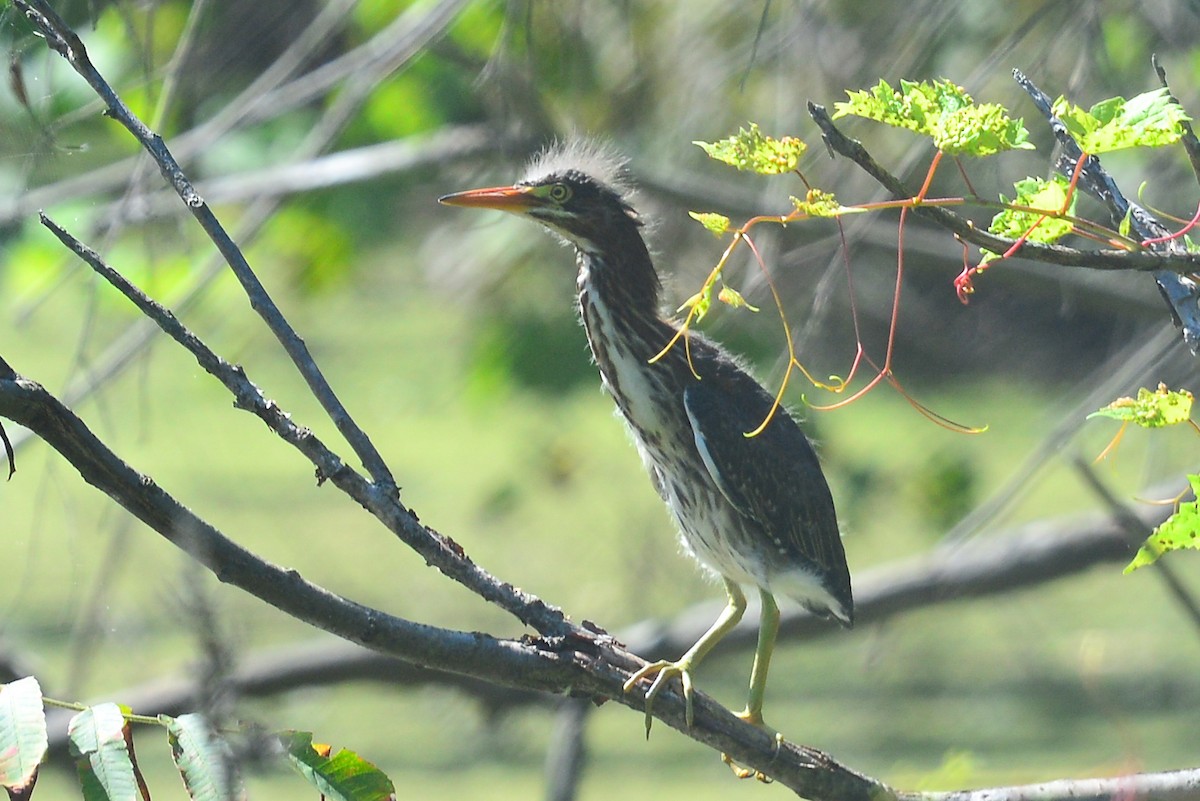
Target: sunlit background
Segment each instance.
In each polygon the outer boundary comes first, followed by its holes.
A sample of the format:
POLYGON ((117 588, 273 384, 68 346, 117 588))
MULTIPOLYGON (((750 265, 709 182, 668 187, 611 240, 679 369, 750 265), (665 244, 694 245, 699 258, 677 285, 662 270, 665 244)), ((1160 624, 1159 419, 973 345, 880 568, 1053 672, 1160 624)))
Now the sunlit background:
MULTIPOLYGON (((756 178, 710 161, 691 142, 721 138, 754 120, 767 133, 806 139, 805 178, 853 204, 886 197, 853 163, 830 158, 805 110, 879 81, 947 77, 1024 118, 1038 149, 962 165, 979 195, 994 197, 1053 165, 1052 136, 1011 76, 1012 68, 1084 106, 1158 87, 1150 56, 1157 54, 1181 103, 1200 114, 1200 11, 1185 2, 507 2, 366 0, 55 2, 126 103, 164 137, 396 473, 404 502, 494 574, 615 633, 721 595, 679 552, 670 524, 600 386, 573 313, 574 256, 527 222, 437 206, 439 194, 518 178, 529 155, 558 137, 601 136, 627 155, 672 307, 694 293, 725 247, 686 215, 715 210, 735 219, 787 212, 804 187, 797 177, 756 178)), ((349 454, 199 228, 82 80, 6 5, 0 28, 11 69, 0 100, 0 357, 65 400, 123 457, 239 543, 327 588, 417 622, 519 637, 520 624, 441 577, 332 487, 316 487, 311 466, 246 413, 183 352, 160 336, 37 223, 41 208, 178 315, 304 425, 349 454)), ((1195 360, 1179 342, 1151 278, 1009 261, 983 275, 966 307, 953 294, 963 248, 946 233, 909 220, 894 366, 910 397, 946 418, 987 432, 965 435, 934 424, 887 385, 835 412, 803 410, 835 491, 853 575, 948 544, 1002 537, 1021 523, 1108 509, 1080 476, 1118 429, 1086 412, 1158 381, 1195 390, 1195 360)), ((901 788, 956 788, 1195 765, 1200 633, 1150 569, 1124 577, 1117 561, 1036 588, 938 606, 778 650, 768 691, 767 718, 787 736, 901 788)), ((55 453, 10 424, 19 471, 0 491, 0 662, 58 699, 125 701, 160 676, 201 676, 217 642, 235 666, 326 636, 211 578, 89 486, 55 453)), ((231 701, 230 720, 314 731, 316 739, 354 750, 390 774, 401 798, 527 798, 547 795, 543 764, 556 736, 554 702, 508 704, 440 687, 350 681, 231 701)), ((754 230, 801 360, 815 377, 846 376, 856 351, 855 320, 868 354, 882 361, 897 270, 897 214, 883 213, 754 230)), ((735 781, 713 753, 663 726, 645 741, 640 714, 610 702, 589 715, 579 799, 781 797, 787 790, 735 781)), ((1125 503, 1175 495, 1200 446, 1192 430, 1130 431, 1115 454, 1090 469, 1125 503)), ((725 275, 761 312, 718 308, 700 326, 748 357, 771 387, 782 382, 787 340, 761 267, 743 250, 725 275)), ((1180 148, 1117 154, 1104 160, 1127 192, 1165 215, 1192 217, 1197 186, 1180 148)), ((859 119, 842 126, 916 190, 934 154, 927 140, 859 119)), ((720 648, 699 672, 700 688, 740 709, 751 654, 720 648)), ((139 758, 156 798, 184 798, 161 731, 138 729, 139 758)), ((284 769, 246 763, 253 798, 296 798, 312 791, 284 769)), ((794 408, 839 400, 793 375, 786 398, 794 408)), ((965 194, 958 168, 944 164, 930 194, 965 194)), ((74 797, 69 770, 45 771, 46 797, 74 797)), ((1195 554, 1169 557, 1186 584, 1200 593, 1195 554)), ((1079 211, 1109 223, 1093 200, 1079 211)))

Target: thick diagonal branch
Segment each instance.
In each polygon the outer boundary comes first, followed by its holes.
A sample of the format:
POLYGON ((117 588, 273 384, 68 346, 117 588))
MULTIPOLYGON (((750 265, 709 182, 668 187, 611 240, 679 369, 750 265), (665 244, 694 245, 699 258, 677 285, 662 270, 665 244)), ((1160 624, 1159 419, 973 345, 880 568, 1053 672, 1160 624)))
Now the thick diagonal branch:
MULTIPOLYGON (((573 693, 597 699, 611 698, 641 710, 641 694, 622 692, 622 685, 636 659, 604 638, 580 629, 561 636, 511 641, 480 633, 447 630, 394 617, 332 593, 302 578, 297 572, 267 562, 236 543, 188 509, 148 477, 134 470, 97 438, 83 422, 41 386, 10 371, 0 372, 0 415, 30 429, 61 454, 79 471, 82 477, 208 569, 223 582, 235 585, 291 616, 353 642, 412 663, 512 687, 555 693, 573 693)), ((844 767, 820 751, 788 743, 781 744, 763 730, 745 723, 703 694, 696 693, 694 725, 687 727, 682 699, 674 694, 658 698, 653 715, 668 725, 754 769, 761 770, 805 798, 867 800, 898 798, 889 787, 844 767)))
POLYGON ((42 213, 41 220, 60 241, 130 300, 142 313, 191 354, 205 371, 217 378, 233 396, 237 407, 255 414, 279 437, 294 447, 314 465, 321 480, 328 480, 378 519, 392 532, 430 564, 488 601, 496 604, 545 636, 576 636, 583 631, 564 618, 561 611, 495 577, 475 564, 454 541, 423 525, 391 492, 367 480, 347 465, 310 430, 297 424, 293 417, 264 395, 239 366, 230 364, 214 352, 167 309, 146 295, 100 258, 97 254, 42 213))

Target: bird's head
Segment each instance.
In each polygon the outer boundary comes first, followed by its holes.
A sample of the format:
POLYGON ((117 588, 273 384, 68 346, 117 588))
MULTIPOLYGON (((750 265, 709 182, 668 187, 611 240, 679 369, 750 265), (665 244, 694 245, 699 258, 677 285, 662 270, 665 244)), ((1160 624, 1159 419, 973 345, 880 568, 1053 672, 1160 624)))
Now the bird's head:
POLYGON ((535 160, 525 178, 514 185, 471 190, 440 197, 439 202, 449 205, 493 209, 511 212, 536 220, 584 252, 600 253, 636 233, 641 223, 628 198, 628 191, 623 180, 624 164, 604 151, 593 146, 566 145, 548 150, 535 160))

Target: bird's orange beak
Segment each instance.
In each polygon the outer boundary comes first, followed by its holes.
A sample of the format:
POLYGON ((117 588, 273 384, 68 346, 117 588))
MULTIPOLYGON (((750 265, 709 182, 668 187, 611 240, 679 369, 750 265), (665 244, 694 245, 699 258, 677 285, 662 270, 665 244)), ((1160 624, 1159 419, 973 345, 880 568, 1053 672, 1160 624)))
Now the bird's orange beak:
POLYGON ((538 205, 536 196, 532 194, 531 187, 515 186, 476 189, 447 195, 439 198, 438 202, 447 205, 466 207, 492 209, 520 213, 525 212, 538 205))

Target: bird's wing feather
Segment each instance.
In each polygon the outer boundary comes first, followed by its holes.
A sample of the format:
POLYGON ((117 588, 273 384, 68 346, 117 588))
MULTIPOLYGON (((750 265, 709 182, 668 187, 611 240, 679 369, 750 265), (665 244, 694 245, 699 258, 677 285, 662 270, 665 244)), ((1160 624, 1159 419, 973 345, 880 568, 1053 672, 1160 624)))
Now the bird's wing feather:
POLYGON ((776 409, 768 427, 757 437, 744 436, 757 428, 771 412, 772 399, 750 377, 740 373, 736 375, 711 375, 687 387, 683 399, 699 452, 716 485, 738 511, 759 524, 770 535, 825 572, 844 572, 845 562, 832 498, 816 455, 807 438, 783 408, 776 409), (736 394, 729 383, 738 384, 736 394))

